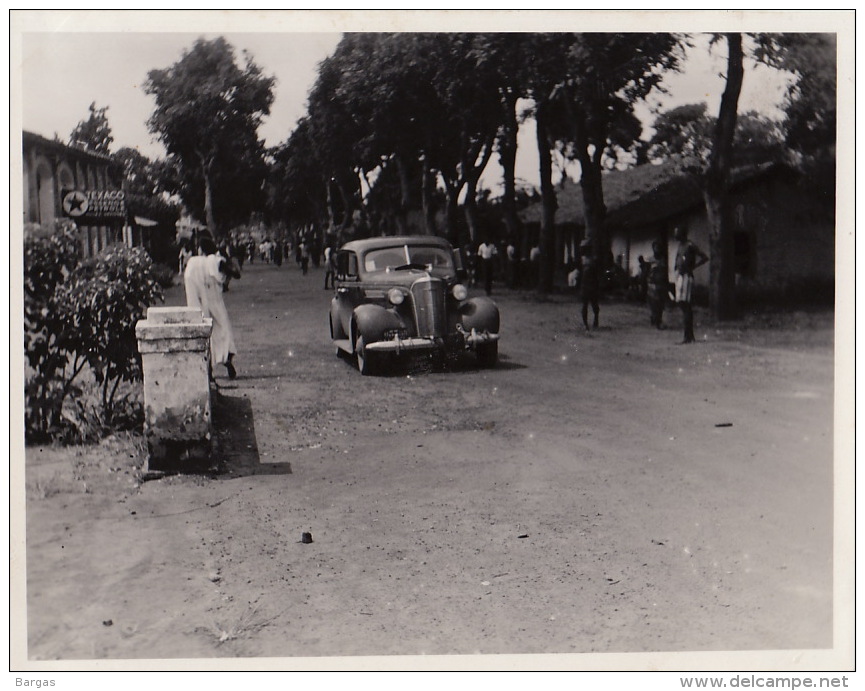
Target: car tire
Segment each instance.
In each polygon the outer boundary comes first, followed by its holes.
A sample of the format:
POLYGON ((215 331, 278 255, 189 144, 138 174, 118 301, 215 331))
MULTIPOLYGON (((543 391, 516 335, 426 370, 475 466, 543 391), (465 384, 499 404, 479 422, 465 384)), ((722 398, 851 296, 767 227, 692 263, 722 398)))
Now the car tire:
POLYGON ((358 369, 361 375, 368 376, 374 374, 375 370, 375 355, 366 351, 363 336, 358 336, 355 343, 355 352, 358 369))
POLYGON ((487 368, 492 368, 496 366, 498 358, 498 341, 492 341, 490 342, 481 344, 477 346, 476 351, 477 360, 480 367, 487 368))

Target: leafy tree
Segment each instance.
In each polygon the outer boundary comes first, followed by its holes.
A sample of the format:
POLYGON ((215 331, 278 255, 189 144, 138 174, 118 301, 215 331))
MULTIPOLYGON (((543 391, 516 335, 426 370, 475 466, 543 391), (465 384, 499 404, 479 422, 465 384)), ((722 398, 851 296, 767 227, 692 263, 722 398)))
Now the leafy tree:
POLYGON ((664 72, 678 67, 684 36, 667 33, 642 34, 638 33, 619 34, 587 33, 576 35, 567 52, 567 76, 556 88, 556 97, 564 107, 570 123, 573 155, 580 163, 581 173, 580 181, 585 211, 586 237, 592 245, 596 261, 601 262, 606 258, 607 240, 604 233, 605 208, 602 181, 603 160, 609 146, 616 141, 621 142, 622 129, 615 126, 632 114, 634 104, 659 84, 664 72))
POLYGON ((478 64, 484 68, 488 62, 496 74, 496 83, 501 111, 501 119, 496 141, 496 148, 503 173, 502 218, 508 238, 519 243, 521 239, 521 226, 517 212, 516 168, 517 140, 519 125, 517 106, 519 99, 527 94, 527 75, 526 66, 531 56, 528 51, 529 43, 526 35, 517 33, 480 34, 476 42, 475 53, 478 64))
POLYGON ((790 73, 792 77, 784 105, 786 145, 800 156, 799 164, 813 189, 820 194, 827 209, 834 214, 836 163, 837 109, 837 47, 835 34, 770 34, 758 44, 756 56, 771 66, 790 73))
POLYGON ((837 49, 835 34, 768 34, 760 37, 755 52, 755 57, 773 67, 793 74, 785 101, 787 143, 803 155, 814 155, 827 150, 834 151, 836 144, 837 112, 837 49))
POLYGON ((326 186, 323 169, 316 159, 309 118, 303 117, 287 141, 274 150, 270 176, 268 208, 272 217, 296 225, 323 225, 327 223, 328 217, 326 186))
POLYGON ((698 103, 679 106, 658 115, 653 124, 655 132, 648 143, 648 158, 667 158, 678 156, 703 163, 707 160, 711 146, 711 139, 716 120, 707 114, 707 103, 698 103))
MULTIPOLYGON (((536 138, 539 157, 539 174, 542 214, 541 227, 538 245, 540 253, 540 263, 537 290, 543 294, 552 290, 555 256, 554 250, 555 216, 558 205, 552 181, 552 151, 555 145, 553 133, 558 89, 568 76, 565 57, 576 34, 545 34, 530 34, 527 38, 527 51, 532 57, 526 67, 526 94, 534 103, 533 112, 536 128, 536 138)), ((528 256, 528 247, 523 247, 523 257, 528 256)))
POLYGON ((140 153, 137 149, 130 147, 122 147, 112 154, 112 159, 123 169, 124 181, 124 189, 131 194, 147 196, 153 195, 160 191, 159 168, 155 166, 148 157, 140 153))
POLYGON ((501 117, 495 80, 500 71, 488 61, 480 60, 482 35, 474 34, 391 33, 345 35, 333 56, 324 61, 309 100, 309 116, 317 157, 323 166, 332 199, 338 197, 344 210, 360 207, 360 180, 368 181, 373 172, 378 193, 366 196, 369 214, 383 218, 392 214, 400 231, 409 231, 409 212, 420 207, 423 213, 422 228, 411 226, 412 231, 434 232, 435 190, 438 176, 446 191, 448 235, 456 242, 460 225, 456 212, 461 198, 470 235, 479 233, 475 202, 479 178, 491 154, 501 117))
MULTIPOLYGON (((701 103, 680 106, 659 114, 654 123, 655 133, 647 144, 648 158, 669 158, 675 156, 681 157, 687 165, 702 173, 706 166, 711 152, 713 134, 717 125, 717 119, 707 114, 707 104, 701 103)), ((784 132, 781 124, 752 111, 738 115, 734 140, 733 161, 736 165, 754 162, 781 161, 787 158, 787 148, 784 141, 784 132)))
POLYGON ((439 173, 447 199, 446 216, 448 235, 454 243, 462 244, 456 215, 461 197, 469 241, 476 242, 480 231, 476 203, 478 181, 493 152, 496 135, 501 117, 498 102, 495 65, 477 59, 481 36, 477 34, 453 33, 449 34, 419 34, 413 44, 413 59, 426 65, 428 78, 419 92, 424 96, 413 115, 423 124, 424 137, 421 150, 425 164, 439 173))
POLYGON ((113 138, 107 116, 108 106, 96 109, 96 105, 93 101, 89 107, 90 114, 87 120, 81 120, 69 136, 69 146, 84 148, 90 151, 106 155, 110 154, 110 148, 113 138))
POLYGON ((375 126, 364 117, 365 97, 363 90, 356 90, 347 85, 352 74, 359 71, 366 74, 366 34, 344 36, 334 53, 320 64, 318 77, 308 97, 308 119, 305 125, 309 132, 306 142, 309 146, 306 153, 319 168, 325 196, 328 201, 328 212, 331 226, 338 222, 343 230, 349 225, 353 211, 360 203, 360 185, 357 170, 362 167, 361 158, 362 141, 375 126))
POLYGON ((374 174, 373 186, 381 188, 377 193, 368 195, 366 201, 370 215, 379 218, 392 217, 401 232, 409 232, 409 211, 421 203, 426 210, 424 228, 410 228, 432 232, 429 185, 434 134, 443 126, 440 103, 432 84, 435 66, 434 42, 429 34, 384 33, 346 35, 331 58, 322 64, 319 79, 310 95, 310 118, 320 159, 324 164, 330 187, 339 192, 343 206, 350 209, 359 205, 358 183, 374 174))
POLYGON ((217 192, 222 200, 232 185, 241 184, 247 190, 255 187, 254 172, 264 174, 263 145, 256 135, 263 117, 269 114, 273 98, 274 77, 265 77, 250 55, 244 52, 244 66, 237 66, 233 47, 222 37, 210 41, 200 39, 172 66, 159 70, 151 70, 144 85, 145 92, 155 97, 155 109, 148 121, 149 130, 157 135, 175 161, 189 193, 189 186, 200 188, 200 197, 191 199, 199 209, 203 207, 206 224, 217 235, 225 225, 223 217, 217 224, 217 209, 224 215, 231 206, 216 200, 217 192))
MULTIPOLYGON (((806 170, 813 165, 814 179, 821 185, 828 183, 829 190, 824 188, 830 209, 834 200, 834 174, 836 115, 836 63, 835 40, 833 36, 820 34, 754 34, 749 36, 754 45, 753 58, 770 66, 790 72, 794 76, 787 94, 786 111, 786 141, 803 156, 806 170)), ((744 77, 745 52, 741 33, 723 34, 728 47, 726 84, 713 137, 711 154, 704 182, 704 196, 710 227, 710 309, 716 319, 727 319, 736 316, 735 284, 729 194, 729 171, 733 158, 738 99, 744 77)), ((714 36, 713 42, 721 41, 721 36, 714 36)))

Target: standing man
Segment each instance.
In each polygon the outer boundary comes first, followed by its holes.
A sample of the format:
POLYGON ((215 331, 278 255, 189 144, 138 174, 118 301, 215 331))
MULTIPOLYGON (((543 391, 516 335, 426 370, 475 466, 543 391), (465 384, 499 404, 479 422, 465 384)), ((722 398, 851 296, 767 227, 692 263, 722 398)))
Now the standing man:
POLYGON ((483 277, 486 295, 490 295, 491 293, 494 268, 494 259, 497 254, 497 249, 494 243, 486 240, 479 245, 477 254, 480 259, 481 271, 483 277))
POLYGON ((675 298, 681 309, 683 316, 684 336, 682 344, 694 343, 695 339, 693 330, 692 291, 694 279, 693 273, 696 268, 708 262, 709 258, 705 253, 688 239, 688 230, 683 226, 677 226, 674 232, 674 236, 679 242, 675 263, 675 298))
POLYGON ((579 249, 580 294, 582 303, 581 310, 581 316, 583 324, 587 333, 589 332, 588 311, 590 305, 593 312, 592 328, 597 329, 599 325, 599 310, 600 278, 598 266, 590 240, 583 240, 579 249))
POLYGON ((324 289, 328 290, 328 284, 330 281, 330 287, 335 289, 335 274, 336 252, 332 244, 328 244, 324 250, 325 275, 324 278, 324 289))
MULTIPOLYGON (((233 360, 236 350, 233 329, 225 305, 222 293, 225 280, 229 269, 227 260, 218 253, 217 246, 210 237, 202 237, 199 241, 199 254, 188 259, 184 275, 184 284, 188 307, 198 308, 204 317, 211 318, 213 327, 210 340, 210 362, 224 365, 230 379, 235 379, 237 375, 233 360)), ((210 377, 214 378, 211 370, 210 377)))
POLYGON ((307 276, 309 263, 310 254, 309 241, 305 237, 301 239, 299 248, 300 252, 302 274, 307 276))
POLYGON ((668 265, 665 251, 662 243, 656 240, 652 243, 653 253, 653 261, 650 265, 647 282, 647 298, 650 309, 650 324, 658 329, 664 329, 663 320, 663 312, 669 289, 668 265))

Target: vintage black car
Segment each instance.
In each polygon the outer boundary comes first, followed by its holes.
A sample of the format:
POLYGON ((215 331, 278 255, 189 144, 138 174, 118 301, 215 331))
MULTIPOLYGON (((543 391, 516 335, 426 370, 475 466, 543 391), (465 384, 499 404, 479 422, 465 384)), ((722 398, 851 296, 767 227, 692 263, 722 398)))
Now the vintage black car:
POLYGON ((466 350, 474 351, 481 367, 494 367, 497 361, 500 317, 498 307, 490 298, 482 296, 469 298, 461 257, 446 240, 432 236, 396 236, 349 241, 337 252, 335 294, 330 307, 330 334, 339 351, 356 358, 359 371, 365 375, 380 371, 388 362, 410 353, 426 352, 435 360, 443 362, 466 350))

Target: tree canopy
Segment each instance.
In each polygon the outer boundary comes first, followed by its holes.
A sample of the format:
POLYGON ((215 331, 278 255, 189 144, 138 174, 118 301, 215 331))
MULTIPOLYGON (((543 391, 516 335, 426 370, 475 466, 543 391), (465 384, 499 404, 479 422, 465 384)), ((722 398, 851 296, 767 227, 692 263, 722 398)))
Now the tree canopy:
MULTIPOLYGON (((214 233, 219 233, 226 224, 222 222, 229 210, 249 212, 225 201, 230 192, 241 187, 246 191, 260 188, 264 178, 264 146, 256 134, 262 119, 270 113, 275 79, 264 75, 251 56, 245 53, 243 66, 238 66, 233 48, 222 36, 211 41, 199 38, 179 61, 167 68, 150 70, 143 90, 155 98, 155 107, 147 125, 164 145, 183 182, 180 192, 191 211, 203 212, 205 221, 214 233)), ((260 206, 262 199, 254 198, 246 206, 260 206)), ((248 198, 245 194, 235 195, 235 202, 248 198)))
MULTIPOLYGON (((659 114, 653 124, 655 132, 646 144, 648 158, 653 159, 663 159, 678 156, 690 162, 696 168, 704 170, 711 152, 713 134, 717 125, 717 117, 707 114, 707 103, 698 103, 679 106, 659 114)), ((785 160, 787 153, 782 124, 752 111, 738 114, 734 139, 734 163, 739 164, 785 160)))
POLYGON ((110 154, 110 146, 114 140, 108 120, 107 115, 108 106, 101 108, 96 108, 96 103, 92 102, 89 107, 89 117, 85 120, 81 120, 69 136, 69 145, 106 155, 110 154))

